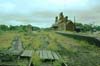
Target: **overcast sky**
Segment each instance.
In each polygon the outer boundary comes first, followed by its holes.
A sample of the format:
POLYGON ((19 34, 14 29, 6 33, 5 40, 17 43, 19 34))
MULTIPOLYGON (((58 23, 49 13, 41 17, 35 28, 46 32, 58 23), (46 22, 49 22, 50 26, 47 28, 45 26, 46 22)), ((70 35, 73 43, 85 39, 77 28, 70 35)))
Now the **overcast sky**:
POLYGON ((100 0, 0 0, 0 24, 13 25, 29 24, 32 24, 34 26, 45 27, 49 27, 53 24, 55 20, 55 16, 58 16, 60 12, 64 12, 65 17, 66 16, 69 16, 69 20, 70 18, 73 22, 74 17, 73 19, 74 15, 76 18, 76 22, 84 23, 88 23, 89 24, 94 23, 98 25, 100 25, 100 0))

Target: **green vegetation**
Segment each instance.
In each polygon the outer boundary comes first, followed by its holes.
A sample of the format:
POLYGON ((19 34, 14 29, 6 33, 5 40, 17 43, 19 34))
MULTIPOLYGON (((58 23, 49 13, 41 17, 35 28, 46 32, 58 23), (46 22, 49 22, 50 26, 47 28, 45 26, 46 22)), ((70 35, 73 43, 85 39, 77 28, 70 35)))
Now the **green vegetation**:
POLYGON ((17 64, 21 66, 26 66, 28 63, 28 61, 26 60, 17 60, 17 64))
POLYGON ((87 24, 75 23, 75 25, 81 28, 83 32, 89 31, 93 31, 93 29, 97 29, 95 30, 100 31, 100 26, 99 26, 92 24, 87 24))
MULTIPOLYGON (((16 30, 17 31, 13 30, 15 31, 9 30, 11 31, 0 31, 0 49, 2 49, 7 48, 11 46, 11 43, 13 39, 16 35, 20 36, 21 41, 22 40, 24 47, 24 48, 29 49, 36 49, 34 50, 43 49, 52 50, 57 52, 60 53, 61 57, 65 63, 66 62, 68 65, 69 66, 100 66, 100 48, 96 46, 92 45, 91 46, 88 42, 81 40, 82 41, 78 40, 75 40, 75 39, 60 35, 55 33, 56 32, 50 31, 35 31, 35 32, 33 31, 30 33, 26 31, 20 31, 20 32, 16 30)), ((33 62, 36 66, 40 66, 41 62, 39 57, 37 56, 39 55, 33 55, 33 59, 32 57, 33 62)), ((60 66, 59 63, 61 62, 57 61, 52 64, 55 66, 60 66)))
POLYGON ((32 61, 32 63, 36 66, 40 66, 42 62, 41 61, 38 55, 37 54, 33 54, 32 61))
POLYGON ((55 37, 59 37, 60 38, 56 38, 56 40, 60 45, 58 46, 62 49, 59 51, 63 58, 69 66, 99 66, 100 65, 99 61, 100 63, 100 57, 99 59, 100 55, 100 48, 96 46, 92 45, 91 46, 88 42, 84 41, 75 40, 75 39, 63 36, 55 34, 53 34, 53 38, 55 35, 55 37))
POLYGON ((0 35, 0 49, 7 48, 11 46, 11 42, 16 34, 15 32, 2 32, 2 35, 0 35))
POLYGON ((59 61, 55 61, 54 63, 53 61, 53 66, 61 66, 61 62, 59 61))
POLYGON ((4 25, 0 25, 0 31, 14 31, 25 32, 29 29, 26 28, 31 28, 33 30, 40 30, 40 28, 30 25, 25 25, 15 26, 9 25, 11 26, 4 25))

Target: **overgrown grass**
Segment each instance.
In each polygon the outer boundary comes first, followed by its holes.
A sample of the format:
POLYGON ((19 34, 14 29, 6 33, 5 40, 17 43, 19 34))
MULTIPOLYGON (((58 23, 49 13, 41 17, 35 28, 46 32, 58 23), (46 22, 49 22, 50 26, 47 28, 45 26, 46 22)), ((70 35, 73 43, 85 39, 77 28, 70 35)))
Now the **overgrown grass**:
POLYGON ((55 36, 56 37, 56 41, 60 44, 61 47, 62 45, 63 49, 61 51, 62 54, 60 55, 63 55, 63 59, 64 57, 66 61, 66 57, 67 59, 66 64, 67 62, 69 66, 100 66, 100 62, 99 64, 100 60, 100 48, 96 46, 92 45, 91 46, 88 42, 84 41, 75 40, 75 39, 67 37, 61 35, 53 34, 53 38, 55 36))
POLYGON ((11 43, 13 39, 16 34, 15 32, 3 32, 1 36, 0 34, 0 49, 7 48, 11 46, 11 43))
POLYGON ((54 63, 53 61, 53 66, 61 66, 61 62, 59 61, 55 61, 54 63))
MULTIPOLYGON (((84 41, 76 40, 75 39, 60 35, 53 32, 40 32, 29 34, 28 34, 24 32, 18 32, 20 33, 12 32, 4 32, 6 33, 2 33, 0 36, 0 46, 1 50, 3 48, 7 48, 11 46, 11 43, 15 36, 18 35, 19 35, 22 41, 25 48, 28 49, 42 49, 40 48, 44 49, 43 46, 45 46, 45 39, 43 39, 43 35, 44 36, 49 39, 46 40, 49 42, 46 46, 47 47, 45 48, 50 50, 59 52, 64 61, 69 65, 67 66, 100 66, 100 48, 96 46, 92 45, 91 46, 88 42, 84 41)), ((33 63, 34 63, 38 66, 40 65, 37 65, 41 63, 39 58, 37 58, 37 55, 34 55, 33 59, 33 63)), ((54 65, 56 66, 56 63, 59 66, 55 61, 54 65)))
POLYGON ((42 62, 41 62, 40 58, 37 54, 33 54, 32 58, 32 62, 34 65, 35 66, 40 66, 42 62))

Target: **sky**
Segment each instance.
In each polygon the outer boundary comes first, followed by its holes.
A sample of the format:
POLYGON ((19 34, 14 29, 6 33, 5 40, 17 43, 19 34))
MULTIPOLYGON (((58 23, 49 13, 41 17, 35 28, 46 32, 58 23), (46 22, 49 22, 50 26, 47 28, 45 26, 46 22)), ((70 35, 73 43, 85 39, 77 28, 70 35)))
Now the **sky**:
POLYGON ((0 0, 0 24, 13 25, 24 25, 31 24, 31 25, 40 27, 45 28, 43 27, 48 27, 52 26, 52 25, 55 21, 55 17, 60 15, 58 14, 63 11, 64 15, 69 17, 69 20, 74 20, 74 15, 76 19, 76 23, 77 22, 85 24, 89 24, 100 25, 100 0, 0 0))

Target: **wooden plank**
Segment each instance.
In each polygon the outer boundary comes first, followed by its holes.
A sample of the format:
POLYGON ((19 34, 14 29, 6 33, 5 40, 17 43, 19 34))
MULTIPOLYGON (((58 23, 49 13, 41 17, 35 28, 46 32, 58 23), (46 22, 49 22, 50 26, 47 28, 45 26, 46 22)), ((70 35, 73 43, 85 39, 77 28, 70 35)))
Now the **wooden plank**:
POLYGON ((39 55, 40 59, 44 59, 45 61, 45 59, 54 60, 58 60, 59 59, 59 55, 58 57, 57 53, 51 51, 43 50, 39 50, 34 53, 37 53, 39 55))
POLYGON ((42 60, 42 55, 43 55, 41 50, 40 52, 39 50, 39 55, 42 60))
POLYGON ((55 60, 58 60, 59 59, 58 55, 54 52, 52 52, 52 54, 55 60))
POLYGON ((20 66, 15 62, 0 62, 0 66, 20 66))
POLYGON ((48 60, 49 59, 53 60, 54 59, 52 54, 51 51, 49 51, 47 52, 48 56, 48 60))
POLYGON ((21 56, 30 57, 32 56, 33 52, 32 50, 25 50, 21 55, 21 56))
POLYGON ((40 55, 40 52, 38 51, 34 52, 38 55, 40 55))
POLYGON ((42 52, 43 54, 42 58, 44 59, 48 59, 48 55, 46 50, 44 50, 42 52))

